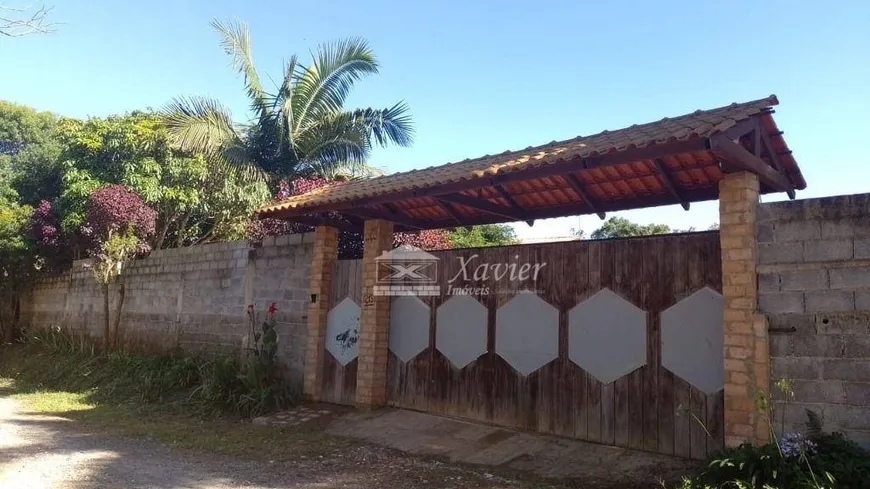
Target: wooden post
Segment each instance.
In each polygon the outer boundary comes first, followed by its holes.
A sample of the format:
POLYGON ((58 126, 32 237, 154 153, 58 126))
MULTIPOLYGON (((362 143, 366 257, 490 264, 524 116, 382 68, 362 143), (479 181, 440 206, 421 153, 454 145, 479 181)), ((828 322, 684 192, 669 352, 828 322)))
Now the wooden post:
POLYGON ((363 287, 363 305, 361 314, 356 399, 356 404, 361 407, 372 407, 384 405, 387 399, 387 372, 390 311, 390 296, 378 296, 374 294, 374 288, 377 282, 377 259, 382 253, 391 249, 393 242, 393 223, 382 220, 366 220, 364 227, 363 287))
POLYGON ((310 298, 308 314, 308 338, 307 343, 303 392, 312 401, 321 401, 323 378, 323 365, 325 350, 324 344, 326 324, 332 286, 332 269, 337 256, 337 247, 338 233, 336 229, 328 226, 316 226, 315 231, 315 240, 310 275, 310 298))
POLYGON ((757 314, 756 232, 755 228, 759 191, 759 179, 754 173, 741 172, 726 175, 719 185, 720 217, 720 234, 724 307, 724 343, 725 393, 724 397, 725 439, 726 446, 735 446, 747 442, 761 444, 769 442, 769 429, 765 417, 757 411, 756 400, 759 394, 769 398, 769 358, 767 342, 767 325, 764 316, 757 314))

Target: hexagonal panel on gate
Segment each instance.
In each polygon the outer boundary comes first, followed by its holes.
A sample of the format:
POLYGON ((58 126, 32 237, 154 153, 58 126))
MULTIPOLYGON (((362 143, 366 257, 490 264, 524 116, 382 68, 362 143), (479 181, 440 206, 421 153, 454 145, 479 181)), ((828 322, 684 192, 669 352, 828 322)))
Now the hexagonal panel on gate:
POLYGON ((709 394, 714 394, 724 388, 723 327, 724 317, 724 304, 722 295, 708 287, 704 287, 662 312, 661 319, 662 365, 675 374, 703 392, 709 394))
POLYGON ((328 312, 327 319, 325 344, 326 348, 341 365, 345 366, 358 356, 358 346, 361 309, 352 299, 346 298, 328 312))
POLYGON ((570 360, 603 383, 610 383, 646 364, 647 313, 611 290, 604 288, 569 311, 568 323, 569 327, 568 350, 570 360))
POLYGON ((487 351, 487 309, 482 304, 472 297, 464 295, 458 295, 452 297, 437 309, 436 326, 436 348, 457 368, 462 369, 487 351))
POLYGON ((558 334, 559 310, 530 291, 522 291, 497 310, 495 341, 496 353, 506 361, 518 372, 523 375, 529 375, 558 357, 558 334))
POLYGON ((426 349, 429 345, 430 317, 430 307, 417 297, 411 296, 399 296, 392 299, 391 304, 389 339, 389 349, 403 362, 407 362, 426 349))

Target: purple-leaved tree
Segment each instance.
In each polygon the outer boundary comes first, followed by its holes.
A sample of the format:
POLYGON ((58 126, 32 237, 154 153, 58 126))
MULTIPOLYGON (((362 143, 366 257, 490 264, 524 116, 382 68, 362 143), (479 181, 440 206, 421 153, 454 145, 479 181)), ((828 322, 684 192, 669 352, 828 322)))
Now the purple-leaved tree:
POLYGON ((81 228, 81 233, 85 239, 88 253, 92 256, 101 252, 104 244, 110 236, 119 233, 125 233, 128 228, 132 227, 133 233, 139 242, 136 254, 145 254, 151 249, 149 241, 154 235, 156 228, 157 211, 146 205, 140 196, 123 185, 110 185, 93 191, 90 196, 86 216, 81 228))

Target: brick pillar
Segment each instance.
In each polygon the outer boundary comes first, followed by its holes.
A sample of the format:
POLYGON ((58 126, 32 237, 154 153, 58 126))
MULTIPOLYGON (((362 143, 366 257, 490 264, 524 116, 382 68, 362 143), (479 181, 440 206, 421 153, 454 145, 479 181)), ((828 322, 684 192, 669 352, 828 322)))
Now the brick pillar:
POLYGON ((769 390, 769 358, 767 344, 767 326, 765 317, 756 313, 758 297, 757 289, 755 224, 759 193, 759 183, 756 175, 746 172, 725 175, 719 186, 720 216, 720 237, 722 260, 722 276, 724 303, 724 350, 725 384, 724 409, 726 446, 734 446, 747 442, 762 444, 768 441, 768 427, 765 419, 756 409, 756 398, 760 393, 767 397, 769 390))
POLYGON ((310 275, 310 293, 313 300, 309 303, 308 318, 308 328, 303 392, 310 400, 317 401, 321 399, 323 365, 325 350, 324 339, 332 285, 332 269, 337 256, 337 247, 338 233, 336 229, 328 226, 317 226, 315 230, 315 240, 310 275))
POLYGON ((360 322, 359 350, 356 395, 356 404, 361 407, 373 407, 385 404, 387 395, 387 373, 390 300, 390 296, 375 296, 373 292, 377 281, 377 267, 376 258, 393 247, 393 223, 381 220, 366 220, 364 228, 363 284, 363 304, 360 322))

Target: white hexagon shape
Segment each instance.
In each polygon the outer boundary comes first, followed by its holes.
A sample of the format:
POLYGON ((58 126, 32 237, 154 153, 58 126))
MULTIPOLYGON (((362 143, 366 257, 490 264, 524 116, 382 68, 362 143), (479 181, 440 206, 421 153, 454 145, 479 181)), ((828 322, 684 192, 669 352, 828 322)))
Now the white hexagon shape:
POLYGON ((458 295, 452 297, 437 309, 436 328, 436 347, 456 368, 461 369, 476 359, 487 351, 487 309, 472 297, 465 295, 458 295))
POLYGON ((724 354, 723 350, 724 336, 723 328, 724 318, 724 303, 722 295, 710 288, 705 287, 685 298, 661 313, 661 331, 662 365, 675 374, 703 392, 709 394, 714 394, 724 388, 724 354))
POLYGON ((399 296, 392 299, 391 306, 389 338, 389 349, 403 362, 408 362, 429 346, 430 308, 421 300, 414 296, 399 296))
POLYGON ((325 344, 327 349, 342 366, 346 365, 358 356, 358 350, 359 330, 361 309, 352 299, 346 298, 328 312, 327 319, 325 344))
POLYGON ((646 364, 647 313, 612 291, 606 288, 579 304, 569 311, 569 359, 606 385, 646 364))
POLYGON ((497 310, 495 347, 496 353, 500 356, 522 375, 528 375, 558 357, 559 310, 530 291, 523 291, 497 310))

